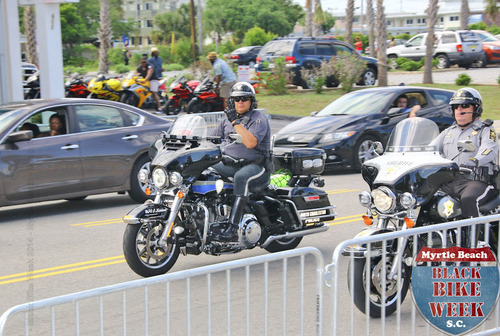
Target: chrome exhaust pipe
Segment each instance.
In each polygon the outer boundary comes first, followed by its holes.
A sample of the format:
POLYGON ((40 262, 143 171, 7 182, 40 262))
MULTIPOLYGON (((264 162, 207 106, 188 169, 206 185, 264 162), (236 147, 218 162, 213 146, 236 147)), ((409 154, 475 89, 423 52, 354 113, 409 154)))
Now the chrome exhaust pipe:
POLYGON ((306 228, 299 231, 292 232, 288 232, 284 234, 280 235, 272 236, 268 237, 265 242, 261 245, 261 248, 265 248, 272 242, 276 240, 284 239, 284 238, 288 239, 293 238, 300 237, 304 236, 318 233, 323 232, 329 229, 329 225, 325 223, 323 223, 323 225, 319 227, 310 228, 306 228))

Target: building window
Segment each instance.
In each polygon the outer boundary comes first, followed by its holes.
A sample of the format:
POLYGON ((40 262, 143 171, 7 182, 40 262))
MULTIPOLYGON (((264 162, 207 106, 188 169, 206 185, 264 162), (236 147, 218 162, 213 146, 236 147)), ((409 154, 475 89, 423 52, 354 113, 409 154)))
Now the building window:
POLYGON ((406 25, 413 25, 413 19, 407 19, 406 21, 406 25))
POLYGON ((444 21, 444 17, 441 17, 440 20, 441 23, 445 22, 444 21))
POLYGON ((353 23, 355 23, 359 22, 359 21, 358 17, 354 17, 353 19, 353 23))
POLYGON ((391 21, 390 20, 386 22, 387 27, 388 26, 391 26, 391 21))
POLYGON ((450 21, 459 21, 459 16, 451 16, 450 19, 450 21))
POLYGON ((151 28, 152 26, 153 28, 153 20, 146 20, 146 26, 151 28))
POLYGON ((419 24, 425 24, 426 23, 426 19, 424 18, 420 18, 422 19, 418 19, 417 22, 419 24))
POLYGON ((148 10, 152 10, 153 8, 153 4, 151 3, 145 3, 145 9, 148 10))

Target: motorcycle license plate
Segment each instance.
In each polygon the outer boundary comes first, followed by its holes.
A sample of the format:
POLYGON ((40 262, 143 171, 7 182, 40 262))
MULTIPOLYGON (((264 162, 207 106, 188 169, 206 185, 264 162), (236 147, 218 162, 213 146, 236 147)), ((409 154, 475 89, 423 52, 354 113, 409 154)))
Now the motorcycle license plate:
POLYGON ((327 211, 325 210, 314 210, 316 211, 302 212, 301 211, 300 216, 303 218, 315 217, 323 215, 326 215, 327 211))

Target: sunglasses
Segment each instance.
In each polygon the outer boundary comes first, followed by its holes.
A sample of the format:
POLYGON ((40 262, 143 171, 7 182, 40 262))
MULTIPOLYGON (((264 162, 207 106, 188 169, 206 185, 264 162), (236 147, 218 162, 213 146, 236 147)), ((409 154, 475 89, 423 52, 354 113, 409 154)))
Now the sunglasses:
POLYGON ((452 109, 454 110, 458 109, 459 105, 460 107, 461 105, 462 109, 467 109, 471 107, 473 105, 469 103, 464 103, 466 104, 452 104, 452 109))
POLYGON ((250 100, 250 97, 233 97, 234 101, 237 102, 241 102, 239 101, 246 102, 250 100))

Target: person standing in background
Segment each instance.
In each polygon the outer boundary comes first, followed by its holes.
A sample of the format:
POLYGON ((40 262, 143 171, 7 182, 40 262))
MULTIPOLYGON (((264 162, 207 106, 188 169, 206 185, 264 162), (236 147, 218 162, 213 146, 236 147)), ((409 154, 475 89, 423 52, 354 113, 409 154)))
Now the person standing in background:
POLYGON ((150 89, 153 94, 155 100, 157 104, 157 112, 162 113, 160 101, 158 93, 159 87, 159 81, 162 77, 162 73, 164 70, 162 66, 162 60, 160 56, 159 57, 159 52, 158 48, 154 47, 151 50, 151 57, 146 61, 153 66, 155 75, 150 81, 150 89))
POLYGON ((215 77, 216 87, 216 91, 219 96, 224 99, 224 108, 228 107, 227 106, 227 98, 229 97, 231 89, 236 82, 236 75, 228 64, 223 60, 219 58, 216 52, 209 52, 207 56, 212 65, 215 77))
POLYGON ((355 38, 355 48, 358 53, 361 54, 363 50, 362 43, 360 40, 359 36, 355 38))

